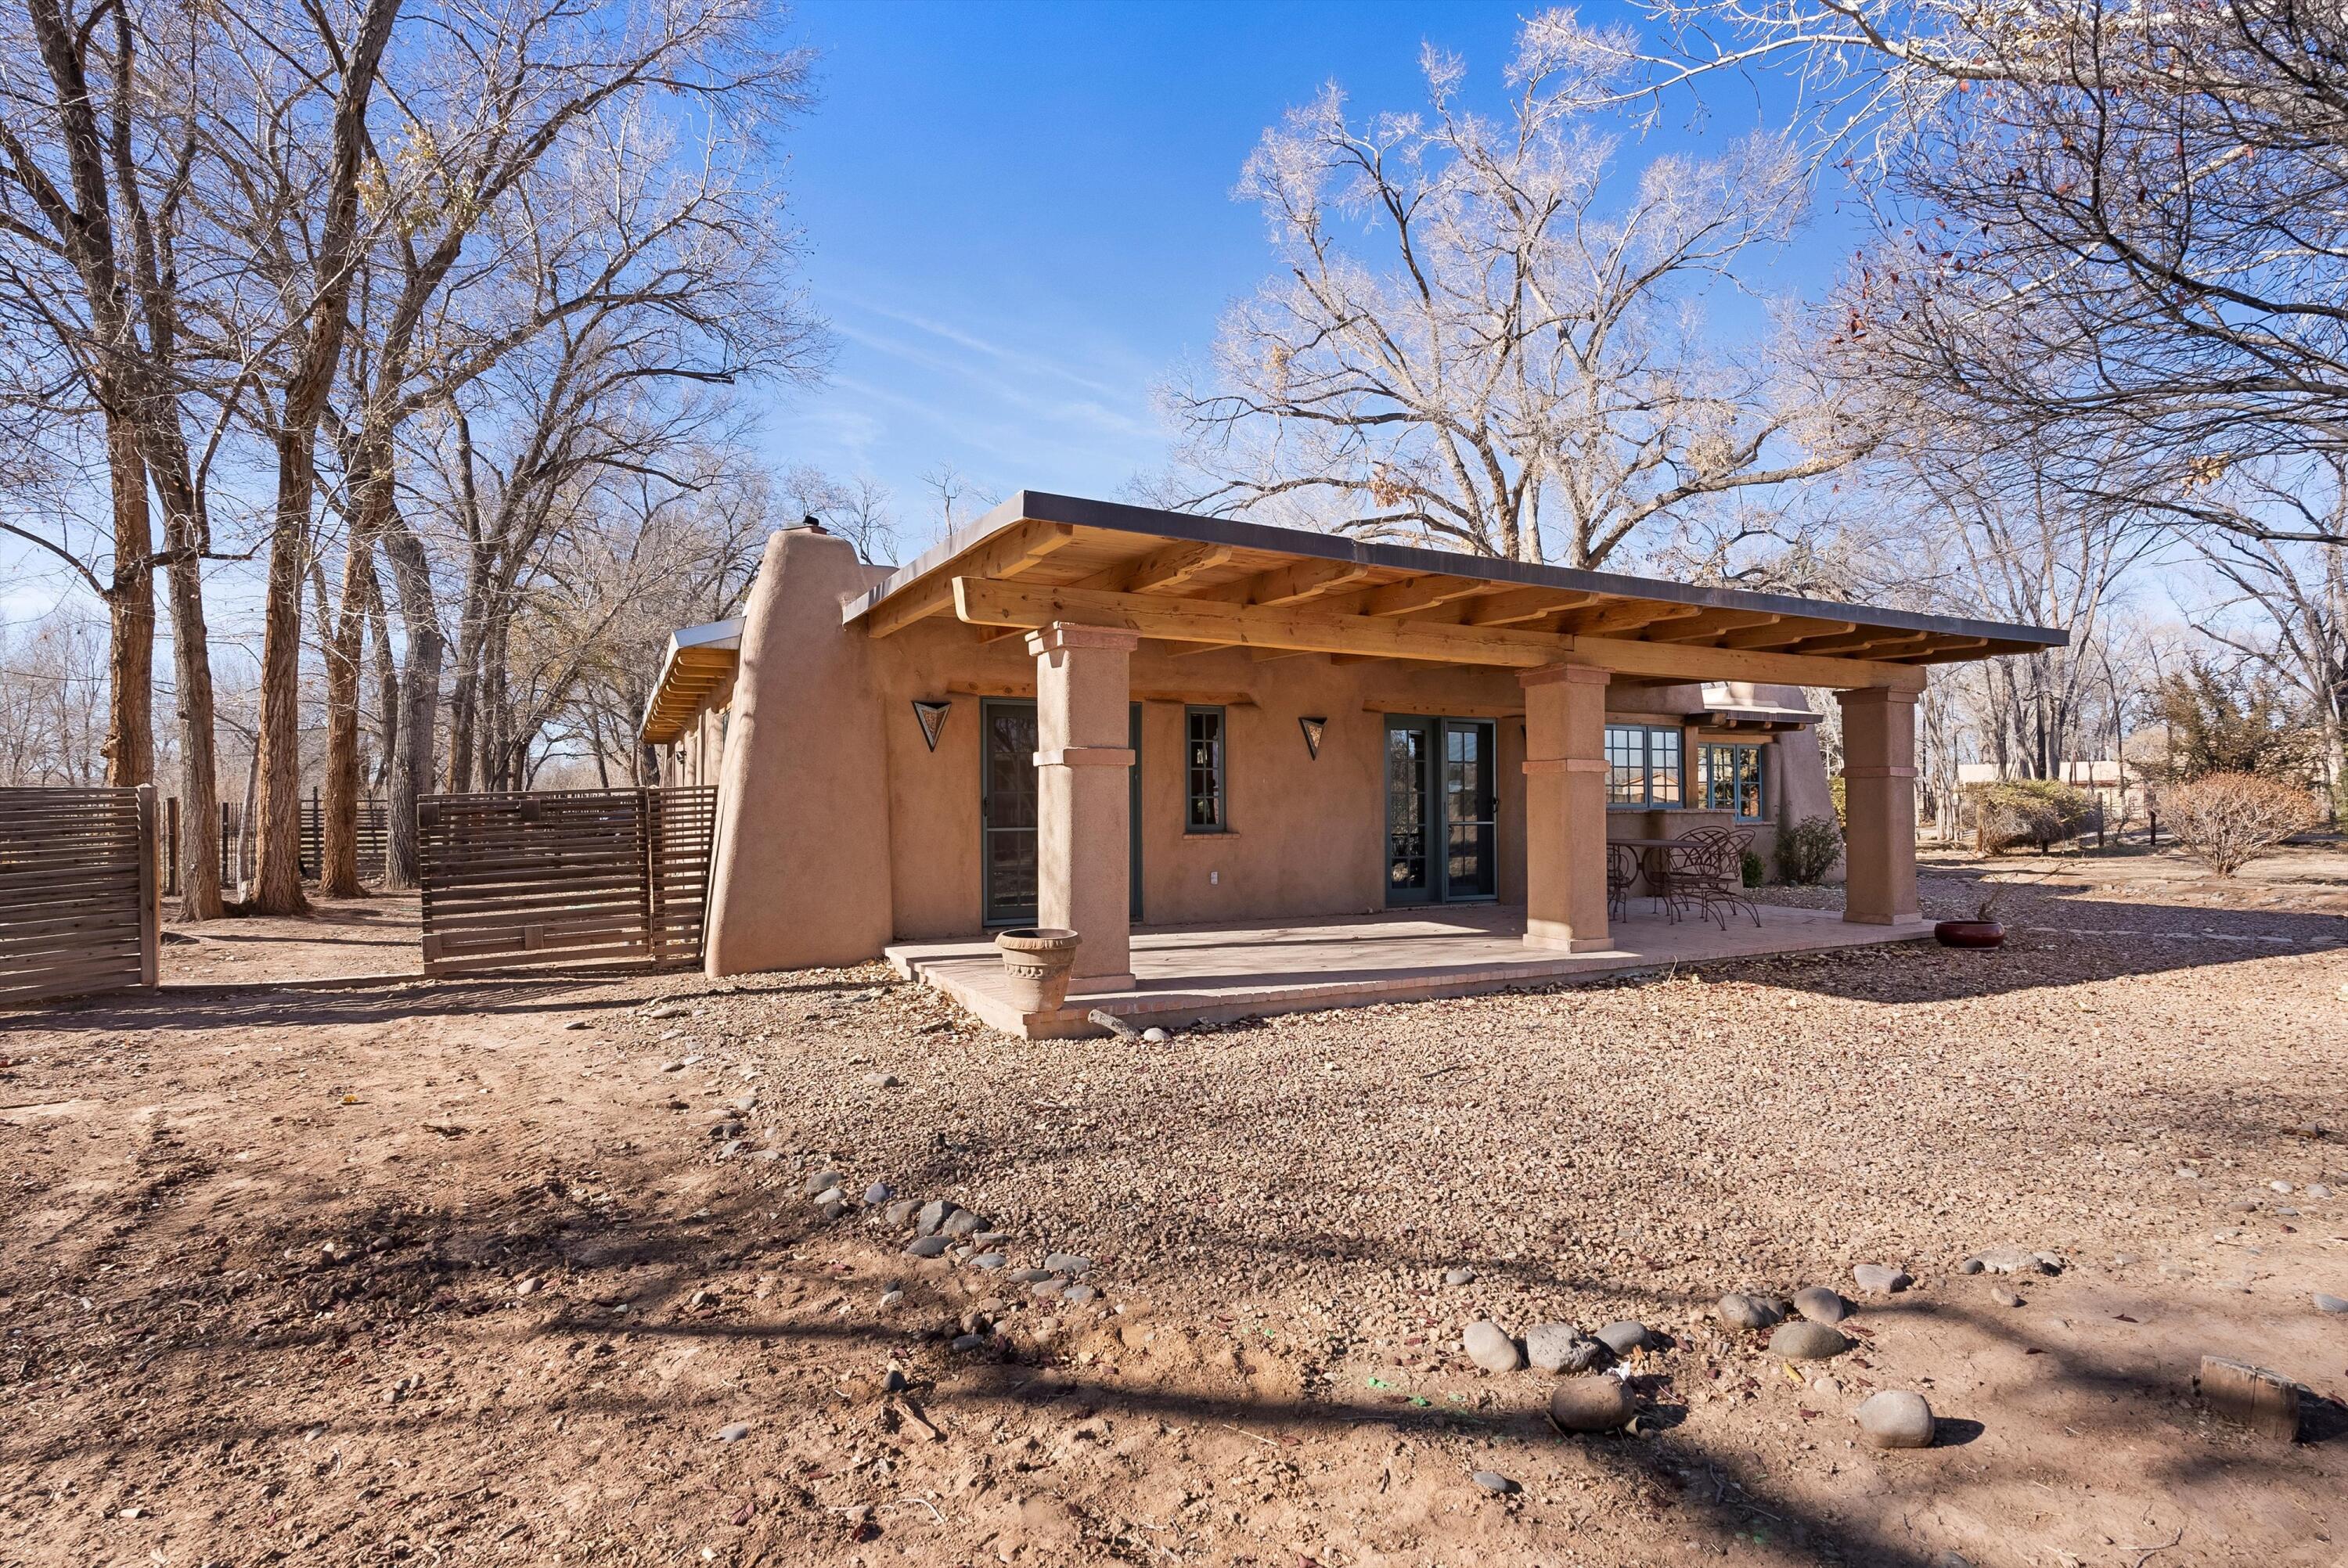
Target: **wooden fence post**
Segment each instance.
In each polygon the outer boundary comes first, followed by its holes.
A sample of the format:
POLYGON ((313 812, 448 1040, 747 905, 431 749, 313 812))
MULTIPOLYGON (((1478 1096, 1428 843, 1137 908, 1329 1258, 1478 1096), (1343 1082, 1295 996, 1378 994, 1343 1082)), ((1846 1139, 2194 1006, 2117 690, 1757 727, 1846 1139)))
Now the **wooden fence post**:
POLYGON ((645 895, 644 899, 648 955, 654 968, 664 963, 664 915, 660 873, 660 805, 658 791, 639 786, 637 793, 639 820, 644 824, 645 895))
POLYGON ((160 984, 160 907, 157 857, 158 843, 155 788, 149 784, 137 786, 137 804, 139 848, 139 915, 141 985, 151 989, 160 984))

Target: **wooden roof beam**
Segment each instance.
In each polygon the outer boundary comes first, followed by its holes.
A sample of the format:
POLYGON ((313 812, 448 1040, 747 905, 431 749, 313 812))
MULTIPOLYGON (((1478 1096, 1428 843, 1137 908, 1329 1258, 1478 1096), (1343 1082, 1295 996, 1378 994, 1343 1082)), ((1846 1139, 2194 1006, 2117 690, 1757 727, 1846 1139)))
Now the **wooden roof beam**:
POLYGON ((1084 580, 1076 586, 1131 593, 1170 592, 1179 589, 1201 573, 1227 563, 1236 552, 1234 546, 1174 542, 1084 580))
POLYGON ((1691 618, 1702 614, 1706 607, 1653 600, 1630 600, 1604 606, 1572 617, 1560 630, 1574 636, 1610 636, 1636 631, 1670 620, 1691 618))
MULTIPOLYGON (((997 579, 1013 579, 1071 542, 1076 535, 1073 524, 1029 524, 993 535, 954 562, 954 570, 997 579)), ((953 577, 941 570, 874 606, 866 616, 868 637, 884 638, 919 620, 953 609, 953 577)))
POLYGON ((1781 614, 1772 612, 1736 610, 1715 610, 1656 634, 1651 641, 1672 642, 1708 641, 1732 631, 1758 627, 1772 626, 1785 619, 1781 614))
POLYGON ((1457 600, 1485 596, 1497 591, 1500 585, 1487 580, 1440 574, 1430 574, 1374 588, 1363 594, 1354 612, 1374 617, 1398 617, 1435 609, 1457 600))
POLYGON ((1568 592, 1537 588, 1509 590, 1488 598, 1468 607, 1461 623, 1471 626, 1505 626, 1539 620, 1595 602, 1600 597, 1593 593, 1568 592))
POLYGON ((1237 584, 1220 586, 1195 597, 1262 607, 1275 607, 1302 602, 1348 588, 1368 576, 1370 567, 1347 560, 1315 559, 1300 561, 1262 571, 1237 584))
POLYGON ((1804 620, 1794 624, 1778 623, 1731 632, 1721 637, 1717 645, 1725 649, 1742 650, 1763 650, 1785 647, 1807 639, 1855 630, 1856 622, 1804 620))
POLYGON ((1470 628, 1445 623, 1247 606, 1205 599, 1121 594, 969 578, 953 579, 957 617, 970 624, 1039 628, 1059 622, 1119 628, 1146 637, 1362 657, 1410 659, 1457 664, 1527 668, 1576 662, 1636 678, 1671 677, 1680 682, 1725 679, 1844 689, 1879 687, 1921 691, 1925 672, 1901 664, 1534 632, 1509 628, 1470 628))
POLYGON ((1922 651, 1917 646, 1929 641, 1933 633, 1878 627, 1858 629, 1849 632, 1807 640, 1793 646, 1791 651, 1798 653, 1857 655, 1879 650, 1913 652, 1922 651))

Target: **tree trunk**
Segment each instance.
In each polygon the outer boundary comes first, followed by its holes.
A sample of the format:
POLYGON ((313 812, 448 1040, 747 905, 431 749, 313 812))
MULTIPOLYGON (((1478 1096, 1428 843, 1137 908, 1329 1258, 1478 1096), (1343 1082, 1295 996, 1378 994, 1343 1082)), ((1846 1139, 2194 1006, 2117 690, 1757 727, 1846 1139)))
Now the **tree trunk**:
POLYGON ((404 705, 391 778, 386 886, 403 888, 417 886, 417 802, 431 787, 438 699, 444 644, 427 560, 420 540, 396 515, 385 530, 384 541, 402 601, 403 624, 407 634, 407 659, 401 680, 404 705))
POLYGON ((320 895, 347 897, 362 894, 357 864, 358 799, 360 788, 358 692, 366 614, 366 581, 372 573, 372 546, 355 517, 345 558, 339 607, 325 646, 327 733, 321 808, 320 895))
MULTIPOLYGON (((219 919, 224 912, 216 836, 219 806, 214 697, 202 595, 201 558, 207 533, 176 428, 165 425, 146 430, 148 464, 163 507, 168 591, 172 615, 174 681, 180 733, 180 794, 183 802, 180 917, 191 921, 219 919)), ((164 418, 175 417, 175 410, 164 409, 164 418)))
POLYGON ((373 789, 377 794, 386 794, 396 754, 400 717, 397 666, 388 631, 387 616, 379 579, 371 564, 366 584, 368 615, 372 629, 378 688, 378 753, 373 789))
POLYGON ((449 751, 445 788, 452 793, 470 790, 473 785, 483 641, 482 630, 487 579, 483 551, 477 546, 470 553, 457 648, 456 676, 449 709, 449 751))
POLYGON ((108 597, 110 622, 108 732, 103 745, 107 784, 119 788, 153 783, 152 662, 156 618, 153 579, 153 543, 145 471, 132 423, 117 413, 107 414, 106 430, 114 521, 112 583, 108 597))
POLYGON ((264 600, 256 756, 259 783, 255 832, 257 854, 247 905, 252 914, 296 915, 308 911, 300 875, 300 765, 299 743, 300 596, 314 491, 314 432, 304 427, 283 430, 278 436, 277 509, 271 538, 264 600))

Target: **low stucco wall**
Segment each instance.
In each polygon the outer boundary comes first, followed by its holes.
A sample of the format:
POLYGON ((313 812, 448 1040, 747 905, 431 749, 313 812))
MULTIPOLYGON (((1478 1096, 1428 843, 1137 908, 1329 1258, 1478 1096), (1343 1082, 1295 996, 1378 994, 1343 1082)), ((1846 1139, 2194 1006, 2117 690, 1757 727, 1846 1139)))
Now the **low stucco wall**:
MULTIPOLYGON (((874 958, 886 942, 974 937, 984 928, 981 855, 982 703, 987 697, 1033 698, 1035 669, 1020 635, 977 642, 970 627, 934 618, 878 641, 839 621, 839 603, 880 574, 858 564, 845 540, 796 529, 771 541, 747 613, 725 744, 707 964, 713 975, 874 958), (940 699, 953 704, 932 752, 911 704, 940 699)), ((1523 692, 1513 671, 1391 661, 1340 662, 1320 655, 1263 660, 1234 648, 1177 655, 1162 643, 1145 641, 1131 658, 1131 686, 1140 704, 1141 919, 1156 925, 1375 913, 1385 907, 1385 712, 1492 720, 1495 731, 1498 898, 1515 904, 1525 897, 1523 692), (1194 702, 1225 707, 1228 833, 1184 833, 1184 708, 1194 702), (1309 754, 1298 721, 1306 714, 1327 721, 1318 759, 1309 754)), ((1609 710, 1665 718, 1701 711, 1704 693, 1693 686, 1624 688, 1609 710)), ((1610 836, 1646 835, 1650 813, 1638 812, 1610 822, 1610 836)))

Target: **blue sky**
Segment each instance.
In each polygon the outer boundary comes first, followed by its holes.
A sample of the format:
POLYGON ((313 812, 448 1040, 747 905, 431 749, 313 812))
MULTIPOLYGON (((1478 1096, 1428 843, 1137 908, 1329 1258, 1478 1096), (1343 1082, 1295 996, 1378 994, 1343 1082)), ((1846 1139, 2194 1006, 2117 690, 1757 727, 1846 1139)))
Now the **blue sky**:
MULTIPOLYGON (((890 487, 911 544, 921 542, 934 514, 920 476, 943 463, 994 492, 1033 487, 1115 497, 1134 475, 1161 465, 1168 443, 1151 405, 1150 389, 1185 359, 1204 356, 1223 308, 1265 277, 1272 257, 1256 209, 1230 197, 1242 164, 1266 128, 1334 78, 1359 110, 1415 108, 1424 101, 1418 52, 1426 41, 1466 56, 1476 93, 1495 96, 1522 11, 1512 5, 1257 4, 997 4, 988 0, 802 0, 792 31, 819 52, 820 104, 793 135, 790 188, 806 239, 810 300, 837 333, 837 362, 829 384, 779 398, 767 424, 772 460, 875 477, 890 487)), ((1825 283, 1855 231, 1827 200, 1798 247, 1759 281, 1767 290, 1807 291, 1825 283)), ((1704 128, 1676 118, 1618 160, 1632 173, 1658 148, 1681 149, 1751 129, 1764 106, 1721 92, 1704 128)))
MULTIPOLYGON (((1025 487, 1109 497, 1163 463, 1168 445, 1150 391, 1188 357, 1203 357, 1226 304, 1257 286, 1273 261, 1259 212, 1230 193, 1264 128, 1334 79, 1359 111, 1417 108, 1424 101, 1418 51, 1428 41, 1467 58, 1473 95, 1492 102, 1523 11, 1514 5, 1349 3, 1061 4, 1033 0, 800 0, 787 38, 817 50, 819 102, 789 133, 789 190, 805 244, 804 277, 813 307, 833 325, 838 355, 825 385, 772 395, 763 430, 769 461, 880 479, 903 521, 907 553, 927 540, 935 518, 922 474, 944 464, 996 494, 1025 487)), ((1617 166, 1632 177, 1657 149, 1692 149, 1784 117, 1783 84, 1763 86, 1771 101, 1719 83, 1706 124, 1691 127, 1685 104, 1643 143, 1625 143, 1617 166)), ((1811 292, 1827 282, 1857 231, 1825 196, 1806 238, 1755 282, 1771 291, 1811 292)), ((0 544, 0 621, 27 620, 79 594, 50 563, 0 544)), ((223 607, 252 597, 238 569, 221 569, 211 592, 223 607)), ((246 617, 219 616, 222 656, 246 617)))

